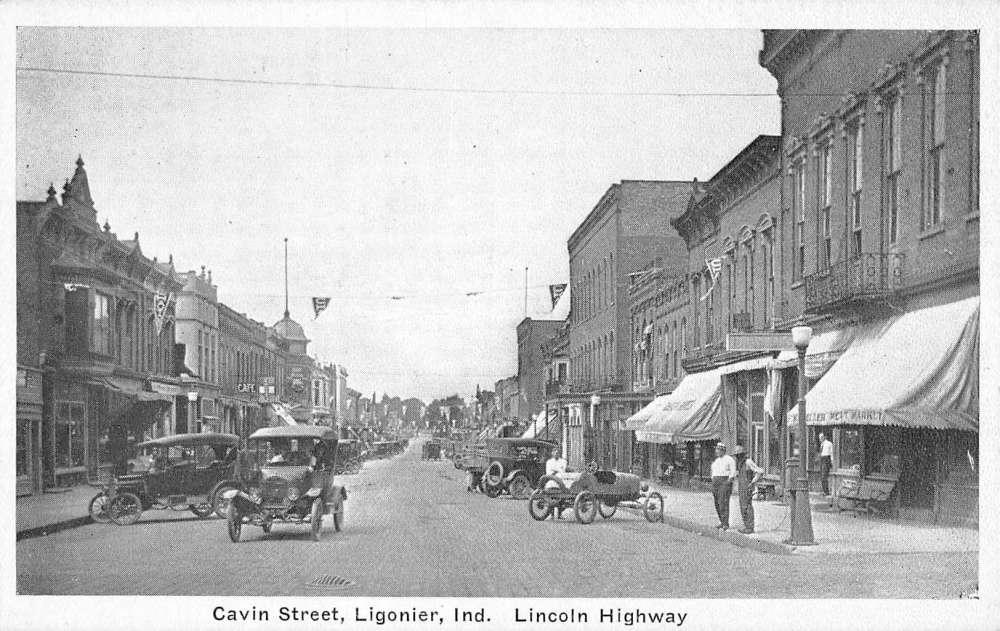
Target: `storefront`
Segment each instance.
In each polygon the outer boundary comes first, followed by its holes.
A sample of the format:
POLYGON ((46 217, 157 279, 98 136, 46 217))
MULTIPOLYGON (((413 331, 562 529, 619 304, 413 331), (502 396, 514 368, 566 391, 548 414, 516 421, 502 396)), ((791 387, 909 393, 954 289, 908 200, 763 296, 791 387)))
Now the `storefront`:
MULTIPOLYGON (((812 434, 825 430, 835 444, 833 489, 845 478, 874 477, 895 482, 896 501, 902 516, 951 523, 978 523, 979 333, 979 297, 917 310, 859 327, 850 345, 807 395, 807 421, 812 434)), ((789 411, 790 422, 794 424, 798 411, 789 411)))
POLYGON ((673 466, 675 483, 686 484, 693 480, 704 480, 710 478, 710 465, 712 457, 712 445, 722 437, 723 421, 721 408, 722 394, 722 374, 719 368, 702 372, 688 374, 671 394, 654 409, 641 429, 636 430, 636 441, 652 445, 649 465, 654 476, 659 476, 673 466))
POLYGON ((16 496, 21 496, 41 492, 43 488, 42 463, 42 414, 43 404, 42 387, 43 371, 33 368, 18 366, 16 381, 16 418, 15 441, 16 496))

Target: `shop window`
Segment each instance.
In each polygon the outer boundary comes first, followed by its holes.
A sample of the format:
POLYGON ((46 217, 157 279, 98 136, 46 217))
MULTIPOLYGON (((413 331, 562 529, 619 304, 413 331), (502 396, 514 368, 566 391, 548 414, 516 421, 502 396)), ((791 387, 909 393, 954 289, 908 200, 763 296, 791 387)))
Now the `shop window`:
POLYGON ((880 428, 872 428, 864 434, 865 456, 865 464, 864 468, 866 473, 878 473, 886 475, 898 475, 899 468, 898 461, 899 441, 897 432, 880 428))
POLYGON ((96 292, 95 296, 92 333, 91 342, 91 350, 96 353, 107 355, 112 354, 112 345, 111 306, 111 301, 109 296, 96 292))
POLYGON ((70 467, 83 466, 85 462, 85 408, 83 403, 60 401, 55 404, 56 462, 56 467, 70 467))
POLYGON ((843 429, 840 433, 838 467, 844 469, 849 469, 856 466, 860 467, 862 463, 862 437, 860 429, 843 429))
POLYGON ((766 462, 766 454, 764 417, 763 394, 754 393, 750 398, 750 411, 752 428, 750 452, 751 457, 756 463, 760 464, 766 462))
POLYGON ((30 434, 32 423, 28 420, 18 420, 16 431, 16 475, 19 477, 28 475, 29 471, 29 451, 28 446, 30 438, 30 434))
POLYGON ((783 466, 783 455, 781 451, 781 429, 777 421, 773 416, 769 416, 767 439, 768 445, 768 471, 774 473, 782 470, 783 466))

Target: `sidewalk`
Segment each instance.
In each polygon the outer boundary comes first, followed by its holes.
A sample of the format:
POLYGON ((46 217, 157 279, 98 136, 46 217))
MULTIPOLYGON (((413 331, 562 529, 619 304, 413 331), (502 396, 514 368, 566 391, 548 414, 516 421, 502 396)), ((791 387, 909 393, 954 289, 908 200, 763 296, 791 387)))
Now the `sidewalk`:
POLYGON ((753 535, 743 535, 735 531, 743 527, 737 494, 731 498, 730 517, 730 530, 721 533, 714 527, 718 522, 710 492, 678 489, 650 483, 650 488, 663 494, 665 522, 669 525, 727 541, 736 545, 773 553, 820 555, 941 553, 946 552, 979 552, 979 529, 939 526, 925 523, 875 517, 855 516, 850 512, 838 512, 829 506, 829 500, 812 493, 812 517, 815 545, 796 547, 784 544, 790 533, 789 508, 773 500, 754 500, 756 528, 753 535))
POLYGON ((100 488, 83 485, 27 496, 16 498, 16 518, 17 540, 50 534, 59 530, 81 526, 91 522, 88 512, 90 499, 99 492, 100 488))

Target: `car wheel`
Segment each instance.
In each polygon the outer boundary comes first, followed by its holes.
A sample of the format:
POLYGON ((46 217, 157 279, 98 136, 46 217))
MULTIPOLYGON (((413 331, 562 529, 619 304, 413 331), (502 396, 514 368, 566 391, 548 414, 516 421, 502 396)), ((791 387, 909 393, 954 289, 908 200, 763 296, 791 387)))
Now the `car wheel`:
POLYGON ((493 461, 487 469, 484 477, 486 478, 488 485, 497 486, 501 484, 504 477, 504 466, 498 461, 493 461))
POLYGON ((599 501, 599 510, 601 517, 605 519, 609 519, 615 515, 617 508, 617 503, 605 503, 599 501))
POLYGON ((129 525, 134 523, 140 518, 143 509, 141 501, 135 494, 127 492, 122 492, 115 495, 109 502, 107 511, 110 519, 117 525, 129 525))
POLYGON ((322 517, 325 510, 324 504, 322 498, 316 498, 312 503, 310 519, 312 540, 319 541, 321 537, 322 517))
POLYGON ((518 473, 508 486, 508 490, 515 499, 526 499, 531 495, 532 489, 527 476, 518 473))
POLYGON ((653 523, 662 522, 664 519, 664 512, 663 499, 660 493, 654 491, 649 494, 643 507, 643 514, 647 521, 653 523))
POLYGON ((595 520, 598 509, 598 501, 592 492, 588 491, 583 491, 576 496, 574 503, 574 512, 577 521, 582 524, 590 524, 595 520))
POLYGON ((227 518, 229 504, 231 500, 222 497, 226 491, 234 490, 238 490, 237 486, 228 482, 221 482, 211 491, 210 500, 214 511, 220 518, 225 519, 227 518))
POLYGON ((214 513, 214 507, 210 502, 205 504, 191 505, 189 507, 193 514, 202 519, 204 519, 208 517, 214 513))
POLYGON ((110 518, 108 512, 109 496, 103 492, 94 496, 90 502, 88 510, 90 516, 95 522, 102 523, 108 522, 110 518))
POLYGON ((549 517, 553 510, 553 504, 550 502, 546 492, 542 489, 536 489, 531 495, 529 499, 529 503, 528 507, 530 516, 537 521, 543 521, 549 517))
POLYGON ((242 527, 242 516, 235 504, 231 503, 227 509, 227 529, 229 537, 233 543, 239 543, 242 527))

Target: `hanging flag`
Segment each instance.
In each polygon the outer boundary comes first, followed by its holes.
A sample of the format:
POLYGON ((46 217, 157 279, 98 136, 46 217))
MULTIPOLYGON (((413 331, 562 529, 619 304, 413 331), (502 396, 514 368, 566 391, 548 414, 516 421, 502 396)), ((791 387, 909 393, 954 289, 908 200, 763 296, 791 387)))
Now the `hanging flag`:
POLYGON ((723 261, 721 257, 718 257, 710 260, 706 259, 705 262, 711 278, 711 284, 709 288, 703 296, 701 296, 700 301, 704 301, 711 293, 714 289, 717 280, 721 272, 723 261))
POLYGON ((153 312, 155 329, 158 337, 160 335, 163 325, 167 318, 167 310, 170 304, 174 299, 174 294, 165 295, 157 292, 154 296, 153 312))
POLYGON ((327 308, 331 300, 331 297, 313 297, 312 302, 315 315, 314 319, 318 318, 321 312, 327 308))
POLYGON ((563 294, 568 284, 563 283, 561 284, 557 284, 549 285, 550 293, 552 304, 553 310, 563 294))

